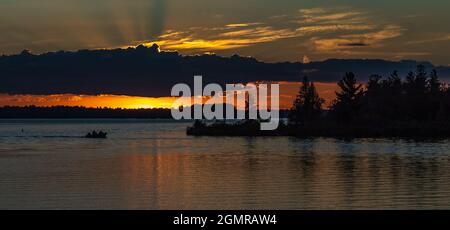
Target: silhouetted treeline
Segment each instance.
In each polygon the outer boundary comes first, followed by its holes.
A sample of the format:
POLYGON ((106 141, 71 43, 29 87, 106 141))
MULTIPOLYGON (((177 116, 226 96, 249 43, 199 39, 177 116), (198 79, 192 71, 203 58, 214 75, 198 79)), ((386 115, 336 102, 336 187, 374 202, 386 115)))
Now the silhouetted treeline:
POLYGON ((340 89, 336 94, 336 98, 329 110, 318 113, 317 108, 321 107, 323 102, 315 91, 314 84, 309 82, 308 78, 305 79, 290 114, 289 125, 282 130, 285 134, 301 136, 345 136, 368 137, 390 137, 394 136, 413 137, 450 137, 450 89, 447 84, 441 83, 437 74, 436 70, 427 71, 423 65, 418 65, 415 71, 412 71, 402 78, 395 70, 389 77, 383 77, 379 75, 371 75, 366 84, 359 83, 355 73, 349 72, 337 83, 340 89), (298 114, 309 114, 309 116, 298 116, 298 114), (312 102, 317 104, 311 107, 312 102))
POLYGON ((8 106, 4 107, 0 107, 0 118, 6 119, 7 118, 78 118, 137 118, 141 119, 148 118, 171 118, 171 113, 169 109, 122 109, 100 108, 71 107, 64 106, 46 107, 26 106, 28 107, 17 107, 8 106))
POLYGON ((344 77, 337 83, 340 89, 336 94, 336 99, 328 111, 319 113, 317 111, 322 105, 323 101, 316 92, 314 85, 306 77, 291 111, 291 123, 307 123, 313 120, 320 119, 350 125, 354 124, 371 122, 379 124, 383 124, 383 122, 439 122, 450 121, 450 90, 447 84, 441 83, 435 70, 427 72, 424 66, 419 65, 415 71, 411 71, 402 79, 395 70, 389 77, 384 78, 379 75, 371 75, 366 84, 359 83, 355 74, 351 72, 346 73, 344 77), (308 116, 293 116, 297 114, 308 114, 308 116))
POLYGON ((328 109, 322 109, 324 101, 318 93, 313 83, 305 76, 298 94, 289 113, 289 120, 287 124, 282 123, 275 131, 260 131, 258 121, 253 122, 245 121, 240 123, 230 124, 222 123, 209 125, 198 123, 188 129, 188 134, 192 135, 239 136, 270 136, 283 135, 307 137, 325 136, 340 137, 406 137, 411 138, 434 137, 450 137, 450 89, 447 84, 441 83, 435 70, 427 71, 424 66, 419 65, 416 70, 410 72, 402 78, 395 70, 389 77, 384 78, 379 75, 372 75, 366 84, 359 82, 355 74, 351 72, 346 73, 342 79, 337 83, 340 89, 336 94, 336 99, 328 109))
MULTIPOLYGON (((172 119, 172 117, 170 109, 142 109, 100 108, 94 108, 62 106, 43 107, 31 106, 20 107, 18 106, 6 106, 4 107, 0 107, 0 119, 10 118, 14 119, 27 118, 100 118, 149 118, 147 119, 155 118, 172 119)), ((232 109, 236 115, 238 111, 234 106, 227 104, 223 104, 223 112, 227 109, 232 109)), ((280 113, 280 117, 287 117, 290 111, 284 109, 279 111, 280 113)), ((191 117, 194 118, 194 106, 191 106, 191 117)))

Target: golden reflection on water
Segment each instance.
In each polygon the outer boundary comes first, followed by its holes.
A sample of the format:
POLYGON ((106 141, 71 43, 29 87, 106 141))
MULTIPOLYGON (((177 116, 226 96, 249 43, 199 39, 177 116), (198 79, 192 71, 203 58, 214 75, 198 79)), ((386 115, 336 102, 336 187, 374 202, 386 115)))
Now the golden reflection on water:
POLYGON ((291 140, 283 139, 274 140, 278 143, 287 144, 288 148, 280 152, 265 148, 265 154, 257 146, 262 140, 245 139, 232 139, 235 146, 239 146, 242 152, 225 155, 221 153, 193 153, 182 149, 172 152, 158 152, 161 142, 153 140, 149 152, 137 152, 116 160, 122 164, 124 175, 125 197, 130 197, 128 207, 133 209, 137 208, 166 209, 234 209, 238 208, 253 209, 279 209, 288 208, 292 209, 339 208, 409 208, 444 207, 449 205, 449 184, 443 181, 450 175, 449 168, 434 158, 394 156, 381 157, 376 155, 359 154, 350 146, 344 146, 331 140, 314 141, 300 147, 288 145, 291 140), (328 152, 318 153, 316 145, 327 145, 328 152), (341 155, 344 150, 348 152, 341 155), (291 154, 285 155, 285 151, 291 154))
POLYGON ((402 140, 358 139, 348 141, 333 139, 300 139, 284 137, 259 138, 203 137, 199 138, 187 137, 185 133, 186 123, 163 123, 139 121, 90 121, 62 121, 54 123, 33 123, 0 124, 0 179, 2 183, 0 190, 0 208, 79 209, 385 209, 444 209, 450 207, 450 169, 449 140, 416 142, 402 140), (14 138, 17 126, 25 127, 30 133, 61 132, 69 130, 80 133, 99 127, 110 132, 110 138, 106 140, 67 139, 30 137, 26 139, 14 138))

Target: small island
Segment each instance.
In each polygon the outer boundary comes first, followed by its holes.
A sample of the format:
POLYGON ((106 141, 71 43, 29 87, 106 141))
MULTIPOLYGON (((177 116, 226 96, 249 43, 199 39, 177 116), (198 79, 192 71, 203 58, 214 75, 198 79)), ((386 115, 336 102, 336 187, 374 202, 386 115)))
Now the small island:
POLYGON ((267 131, 260 130, 260 120, 244 120, 237 122, 216 121, 212 122, 206 122, 202 120, 196 120, 192 127, 187 127, 187 135, 198 136, 293 136, 306 138, 310 137, 371 138, 395 137, 404 138, 450 138, 450 90, 447 84, 441 83, 435 70, 427 72, 424 66, 419 65, 415 71, 409 72, 405 78, 401 78, 395 70, 387 79, 379 75, 371 75, 367 83, 358 83, 356 76, 351 72, 346 73, 344 77, 337 83, 340 89, 336 94, 336 98, 328 109, 323 107, 324 101, 320 96, 313 83, 305 76, 297 96, 286 121, 281 121, 277 130, 267 131))

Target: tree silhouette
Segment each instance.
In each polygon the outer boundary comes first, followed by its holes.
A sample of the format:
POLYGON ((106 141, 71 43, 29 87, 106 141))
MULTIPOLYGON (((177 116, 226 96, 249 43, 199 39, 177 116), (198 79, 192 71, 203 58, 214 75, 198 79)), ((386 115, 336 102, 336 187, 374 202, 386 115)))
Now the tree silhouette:
POLYGON ((409 72, 406 78, 406 82, 404 84, 405 93, 404 98, 404 103, 405 107, 403 111, 407 116, 408 119, 417 120, 421 121, 432 120, 436 118, 440 103, 442 93, 441 84, 437 76, 436 71, 433 71, 428 75, 423 65, 418 65, 415 72, 409 72))
POLYGON ((443 86, 438 77, 437 74, 436 70, 432 70, 427 81, 427 105, 428 115, 427 119, 429 120, 436 119, 438 115, 438 111, 439 111, 443 94, 443 86))
POLYGON ((383 108, 384 114, 383 114, 386 119, 397 120, 402 119, 404 114, 400 111, 404 106, 402 97, 403 95, 403 85, 402 80, 397 71, 394 71, 387 79, 383 81, 383 104, 386 106, 383 108))
POLYGON ((306 75, 303 79, 301 87, 299 92, 295 100, 292 108, 290 112, 289 119, 290 123, 298 124, 318 119, 321 115, 322 105, 324 103, 324 99, 320 98, 313 82, 310 82, 306 75))
POLYGON ((362 114, 365 119, 375 120, 379 120, 385 114, 381 114, 382 107, 387 105, 384 102, 384 81, 382 81, 382 77, 379 75, 370 75, 367 85, 367 90, 364 99, 363 104, 363 108, 364 112, 362 114))
POLYGON ((323 100, 319 96, 312 82, 305 76, 300 90, 289 113, 289 123, 285 125, 280 125, 278 129, 270 132, 261 132, 258 125, 247 123, 232 125, 223 124, 219 126, 215 125, 202 127, 197 130, 191 130, 194 135, 241 135, 245 136, 272 135, 283 135, 303 137, 315 137, 319 136, 336 137, 406 137, 410 138, 423 137, 450 137, 450 90, 447 84, 441 84, 436 71, 427 72, 423 66, 418 66, 415 72, 411 71, 403 80, 395 71, 387 78, 377 75, 371 75, 365 87, 357 82, 356 76, 352 72, 347 73, 338 83, 340 90, 336 94, 337 98, 331 107, 329 112, 321 114, 321 107, 323 100))
POLYGON ((358 114, 361 104, 362 98, 364 94, 363 84, 357 84, 356 76, 351 72, 349 72, 337 83, 340 88, 340 92, 336 92, 337 99, 335 101, 332 106, 332 111, 336 116, 339 121, 346 122, 352 121, 358 114))
POLYGON ((437 74, 436 70, 432 70, 431 74, 430 72, 430 77, 428 81, 428 83, 429 93, 432 95, 437 95, 441 94, 442 84, 439 79, 437 75, 437 74))
POLYGON ((448 88, 448 86, 441 88, 442 92, 441 100, 439 102, 439 108, 437 112, 436 119, 441 122, 450 120, 450 91, 448 88))
POLYGON ((367 90, 362 100, 362 111, 359 118, 368 121, 377 122, 389 120, 398 120, 403 118, 401 112, 403 104, 402 97, 403 88, 401 79, 398 75, 397 71, 394 71, 387 79, 383 79, 383 77, 379 75, 372 75, 369 79, 367 86, 367 90))

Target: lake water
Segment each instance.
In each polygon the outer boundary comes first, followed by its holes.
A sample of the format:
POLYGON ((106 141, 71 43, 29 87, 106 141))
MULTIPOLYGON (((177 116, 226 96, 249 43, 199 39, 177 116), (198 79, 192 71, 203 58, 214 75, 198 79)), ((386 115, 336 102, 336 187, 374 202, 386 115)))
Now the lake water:
POLYGON ((450 209, 450 140, 420 141, 377 139, 364 139, 342 140, 329 138, 301 139, 285 137, 190 137, 185 135, 185 130, 189 123, 148 120, 0 120, 0 209, 450 209), (109 135, 106 140, 78 138, 95 129, 106 130, 109 135))

